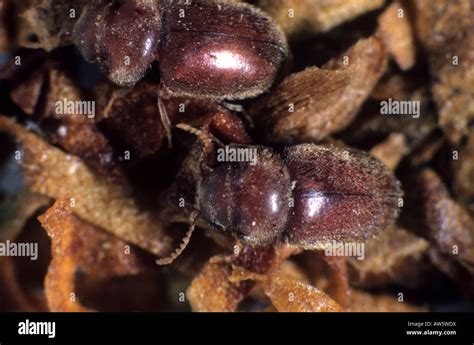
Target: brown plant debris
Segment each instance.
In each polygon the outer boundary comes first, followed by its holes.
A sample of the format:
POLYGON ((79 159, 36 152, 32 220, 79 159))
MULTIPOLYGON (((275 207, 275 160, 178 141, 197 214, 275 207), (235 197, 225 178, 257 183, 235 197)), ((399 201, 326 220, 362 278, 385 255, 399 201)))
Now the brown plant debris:
POLYGON ((100 277, 137 275, 151 269, 141 260, 136 248, 132 248, 125 242, 82 220, 73 214, 68 199, 60 199, 43 215, 38 218, 52 240, 52 254, 53 258, 48 270, 45 280, 45 291, 50 311, 92 311, 83 305, 77 295, 78 288, 77 283, 77 277, 81 274, 88 274, 100 277))
POLYGON ((86 2, 85 0, 25 0, 21 1, 9 0, 2 0, 2 7, 8 8, 7 29, 10 33, 8 36, 8 45, 3 45, 8 47, 17 45, 21 47, 32 48, 41 48, 50 51, 58 47, 72 43, 71 33, 76 20, 79 16, 86 2))
POLYGON ((468 125, 474 118, 474 74, 471 69, 474 64, 474 37, 472 33, 474 29, 474 7, 471 1, 458 1, 442 0, 438 1, 424 0, 417 0, 412 3, 412 10, 416 25, 416 30, 419 39, 428 53, 429 63, 433 82, 432 93, 439 112, 439 123, 451 143, 458 144, 462 138, 468 134, 468 125))
POLYGON ((166 255, 169 250, 169 240, 163 231, 162 224, 157 220, 152 212, 140 209, 127 187, 113 184, 94 174, 76 157, 68 155, 49 145, 36 135, 31 133, 10 119, 0 116, 0 130, 5 131, 15 136, 23 145, 23 156, 22 162, 27 183, 32 191, 55 199, 65 197, 71 198, 74 213, 93 224, 102 228, 125 240, 137 245, 157 255, 166 255))
POLYGON ((297 280, 286 277, 282 277, 277 275, 262 275, 250 272, 243 268, 234 266, 232 275, 230 280, 236 282, 251 280, 257 281, 261 284, 265 294, 271 301, 276 310, 280 312, 333 312, 342 311, 341 307, 327 295, 313 286, 303 283, 297 280))
POLYGON ((272 16, 286 34, 292 36, 297 34, 325 32, 342 23, 350 20, 360 15, 378 8, 384 4, 384 0, 320 0, 316 1, 300 0, 260 0, 258 5, 272 16))
POLYGON ((380 143, 374 146, 370 151, 373 156, 381 161, 388 167, 392 170, 395 170, 397 166, 401 159, 409 153, 409 149, 407 146, 406 137, 401 133, 392 133, 387 139, 380 143))
POLYGON ((250 109, 250 113, 258 124, 267 128, 266 136, 269 141, 277 142, 306 141, 320 141, 332 133, 342 130, 353 120, 362 104, 371 92, 386 69, 387 61, 383 46, 376 37, 361 40, 344 55, 328 62, 322 69, 311 67, 303 71, 290 75, 271 93, 259 99, 250 109))
POLYGON ((254 285, 254 283, 249 281, 231 281, 230 279, 233 273, 233 266, 240 267, 259 274, 263 274, 279 267, 284 260, 298 251, 296 247, 285 245, 253 248, 249 246, 243 246, 238 243, 234 249, 234 254, 229 256, 217 256, 210 258, 199 274, 192 282, 186 293, 187 297, 190 302, 193 311, 235 311, 240 303, 249 293, 254 285))
POLYGON ((414 39, 408 13, 401 3, 396 1, 389 5, 380 16, 378 20, 378 35, 391 56, 402 70, 408 70, 415 64, 416 56, 416 51, 414 39))
POLYGON ((364 259, 360 260, 352 257, 348 259, 348 263, 352 285, 365 288, 384 287, 390 285, 404 286, 415 288, 423 285, 429 265, 427 258, 427 254, 429 243, 425 240, 401 228, 395 227, 383 233, 378 237, 370 240, 365 243, 364 259))
POLYGON ((430 239, 436 246, 440 253, 459 263, 472 273, 474 273, 474 222, 465 208, 451 197, 447 189, 440 178, 433 170, 425 169, 419 176, 417 180, 420 190, 427 224, 429 231, 428 235, 430 239))

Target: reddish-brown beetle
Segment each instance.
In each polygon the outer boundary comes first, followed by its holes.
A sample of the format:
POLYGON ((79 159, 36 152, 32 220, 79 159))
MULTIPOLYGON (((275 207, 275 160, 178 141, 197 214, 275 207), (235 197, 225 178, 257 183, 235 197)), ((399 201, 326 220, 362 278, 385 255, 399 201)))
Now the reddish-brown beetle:
POLYGON ((159 60, 161 77, 164 85, 176 94, 221 99, 241 99, 255 96, 267 90, 275 80, 289 54, 285 37, 270 17, 251 5, 212 0, 146 0, 114 1, 94 0, 86 7, 75 28, 73 40, 88 62, 98 62, 112 81, 121 86, 131 86, 141 79, 154 60, 159 60))

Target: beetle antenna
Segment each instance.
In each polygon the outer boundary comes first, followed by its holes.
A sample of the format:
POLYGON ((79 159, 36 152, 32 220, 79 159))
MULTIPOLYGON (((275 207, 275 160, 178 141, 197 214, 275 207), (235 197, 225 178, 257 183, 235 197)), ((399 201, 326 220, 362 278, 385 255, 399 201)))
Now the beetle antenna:
POLYGON ((190 216, 190 226, 183 239, 181 243, 170 256, 156 260, 156 264, 162 266, 171 264, 176 258, 178 258, 187 246, 190 240, 192 234, 195 228, 195 225, 198 218, 200 214, 198 211, 193 211, 190 216))

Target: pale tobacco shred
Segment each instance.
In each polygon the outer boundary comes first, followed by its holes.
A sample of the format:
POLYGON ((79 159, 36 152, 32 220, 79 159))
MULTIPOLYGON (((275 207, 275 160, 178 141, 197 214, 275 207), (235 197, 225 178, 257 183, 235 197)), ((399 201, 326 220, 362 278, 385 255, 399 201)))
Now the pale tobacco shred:
POLYGON ((344 55, 330 61, 321 69, 313 67, 289 76, 270 94, 259 99, 250 109, 250 113, 259 125, 266 128, 266 135, 269 141, 278 142, 288 142, 293 140, 304 141, 320 141, 332 133, 342 130, 353 120, 362 104, 367 98, 386 69, 387 59, 383 46, 376 37, 361 40, 344 55))
POLYGON ((357 258, 349 258, 348 262, 351 281, 351 285, 366 288, 386 287, 390 285, 395 286, 403 286, 414 288, 424 286, 430 268, 428 257, 428 252, 429 244, 426 240, 411 233, 402 228, 393 227, 376 238, 368 240, 365 244, 364 259, 359 261, 357 258))
POLYGON ((235 311, 238 305, 249 291, 249 287, 238 283, 232 283, 229 279, 232 273, 232 268, 228 261, 223 257, 214 257, 205 265, 197 277, 193 281, 188 289, 186 294, 193 311, 204 312, 226 312, 235 311))
POLYGON ((382 142, 374 146, 370 151, 371 155, 383 162, 386 166, 392 170, 395 170, 402 158, 406 156, 409 152, 409 150, 406 138, 402 133, 392 133, 389 137, 382 142))
POLYGON ((348 311, 357 312, 424 312, 428 311, 425 307, 414 305, 406 302, 402 302, 390 295, 385 294, 377 295, 358 290, 352 290, 350 294, 348 311))
POLYGON ((436 247, 441 254, 446 256, 459 263, 474 275, 474 222, 467 210, 459 203, 454 200, 440 178, 433 170, 426 169, 418 175, 417 181, 423 204, 426 224, 429 230, 428 235, 431 241, 436 247))
POLYGON ((333 312, 342 311, 342 308, 326 294, 313 286, 306 284, 294 279, 283 276, 279 276, 275 274, 265 275, 257 274, 249 271, 241 267, 234 266, 231 281, 238 282, 249 280, 253 280, 260 283, 264 292, 268 297, 277 311, 282 312, 333 312))
POLYGON ((312 34, 327 31, 336 26, 382 6, 385 0, 280 0, 259 0, 258 5, 272 16, 286 34, 290 37, 303 34, 312 34))
POLYGON ((261 274, 265 273, 279 267, 284 260, 300 250, 292 246, 284 245, 265 247, 254 247, 237 245, 237 251, 234 255, 224 256, 216 256, 211 258, 192 282, 188 289, 186 294, 193 311, 234 311, 238 308, 239 304, 250 292, 255 283, 248 281, 231 281, 230 278, 233 273, 233 266, 242 267, 251 271, 261 274))
POLYGON ((428 54, 430 69, 433 81, 432 92, 439 111, 439 123, 452 144, 458 144, 462 138, 468 134, 469 123, 474 119, 474 74, 472 68, 474 61, 474 7, 471 1, 429 0, 416 0, 410 3, 413 17, 415 18, 416 30, 418 37, 428 54))
POLYGON ((400 2, 396 1, 389 5, 385 10, 378 18, 378 25, 377 34, 380 38, 391 56, 402 70, 408 70, 415 64, 416 58, 416 49, 411 24, 409 20, 408 12, 400 2))
POLYGON ((5 131, 15 136, 23 146, 23 160, 24 174, 28 184, 32 191, 55 199, 63 197, 70 197, 75 206, 72 211, 85 220, 112 233, 118 237, 137 245, 157 255, 164 256, 170 251, 169 245, 170 239, 164 234, 163 225, 153 212, 140 209, 127 186, 113 184, 94 174, 76 157, 68 155, 46 143, 36 135, 31 133, 10 119, 0 116, 0 131, 5 131))
POLYGON ((52 243, 52 260, 45 279, 45 291, 50 311, 90 311, 91 309, 82 305, 78 295, 78 274, 86 274, 104 278, 122 276, 135 276, 149 271, 153 261, 144 262, 136 248, 131 247, 125 242, 82 220, 73 214, 68 199, 62 199, 57 201, 46 213, 38 218, 50 236, 52 243))

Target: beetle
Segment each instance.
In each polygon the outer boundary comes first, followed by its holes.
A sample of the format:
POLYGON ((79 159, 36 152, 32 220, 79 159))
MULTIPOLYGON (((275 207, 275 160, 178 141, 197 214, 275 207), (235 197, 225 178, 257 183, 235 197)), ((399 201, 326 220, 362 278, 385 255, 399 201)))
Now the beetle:
POLYGON ((242 99, 256 96, 268 90, 282 70, 289 54, 289 48, 284 34, 267 14, 253 6, 243 3, 231 3, 220 0, 94 0, 86 6, 74 29, 73 36, 75 44, 88 62, 98 62, 111 81, 121 86, 132 86, 143 77, 153 61, 158 60, 163 85, 172 92, 181 95, 219 99, 242 99))
POLYGON ((366 152, 348 148, 310 144, 300 144, 286 147, 281 154, 268 147, 232 144, 225 150, 254 150, 257 160, 239 161, 219 161, 211 141, 203 139, 202 133, 198 133, 204 144, 203 155, 199 156, 201 162, 191 161, 185 164, 202 167, 202 161, 208 164, 208 168, 198 168, 198 174, 191 174, 187 171, 177 176, 177 181, 168 193, 167 200, 176 204, 178 199, 184 197, 192 206, 191 226, 182 245, 171 257, 158 260, 159 265, 170 263, 182 252, 194 228, 194 221, 201 216, 215 229, 229 232, 246 246, 265 246, 280 238, 290 244, 306 249, 322 249, 329 241, 363 241, 392 226, 399 214, 399 203, 402 193, 399 182, 384 164, 366 152), (187 179, 194 187, 191 194, 185 195, 182 190, 190 190, 183 182, 187 179))

